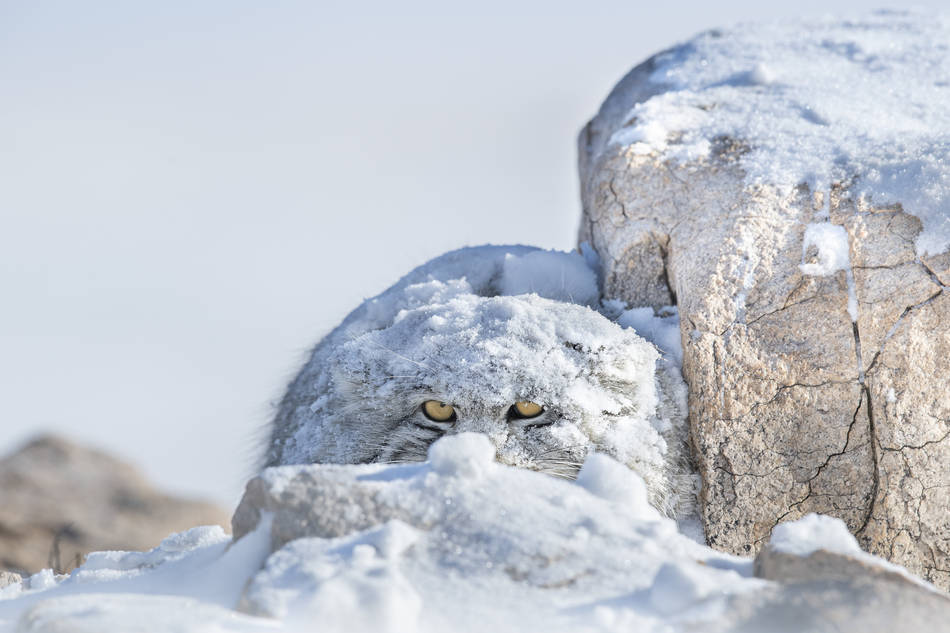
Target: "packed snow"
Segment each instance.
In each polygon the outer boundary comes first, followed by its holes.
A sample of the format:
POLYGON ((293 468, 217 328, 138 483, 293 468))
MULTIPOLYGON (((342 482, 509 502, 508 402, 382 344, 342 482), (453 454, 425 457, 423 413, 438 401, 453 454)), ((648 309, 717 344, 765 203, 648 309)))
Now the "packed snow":
MULTIPOLYGON (((270 469, 263 474, 278 494, 297 477, 305 476, 326 487, 368 491, 375 504, 399 513, 401 520, 380 515, 377 525, 335 538, 298 537, 269 554, 271 521, 264 515, 257 529, 232 544, 219 527, 201 527, 168 537, 159 547, 147 553, 96 553, 68 576, 45 575, 0 591, 0 632, 81 631, 330 631, 636 631, 725 630, 741 622, 733 619, 734 607, 775 584, 752 577, 751 560, 720 554, 679 533, 674 522, 661 516, 648 504, 640 476, 603 455, 591 455, 576 483, 496 463, 488 438, 473 433, 443 438, 432 447, 430 462, 409 465, 291 466, 270 469)), ((776 530, 775 546, 803 554, 819 548, 861 554, 839 519, 810 516, 776 530)), ((358 520, 364 520, 376 510, 364 507, 358 520)))
POLYGON ((878 206, 900 203, 904 211, 920 218, 924 229, 915 242, 918 256, 939 254, 950 246, 950 70, 950 16, 921 11, 882 11, 850 20, 831 17, 745 25, 708 31, 658 56, 652 78, 665 91, 633 107, 611 140, 641 154, 655 152, 681 162, 707 158, 717 138, 735 139, 750 149, 738 159, 750 184, 771 184, 787 190, 804 182, 814 191, 826 192, 833 183, 853 183, 852 191, 878 206))

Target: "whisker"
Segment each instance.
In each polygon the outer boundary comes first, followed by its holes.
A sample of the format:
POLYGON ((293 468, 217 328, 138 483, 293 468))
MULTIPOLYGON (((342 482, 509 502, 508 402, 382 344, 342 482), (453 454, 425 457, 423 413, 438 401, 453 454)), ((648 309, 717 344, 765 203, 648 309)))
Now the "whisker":
POLYGON ((539 459, 556 452, 567 453, 577 448, 585 447, 588 445, 579 443, 578 444, 570 445, 562 447, 555 447, 542 452, 537 455, 539 459))
POLYGON ((548 466, 561 466, 569 468, 578 469, 582 468, 582 464, 577 462, 563 461, 545 461, 539 465, 548 466))

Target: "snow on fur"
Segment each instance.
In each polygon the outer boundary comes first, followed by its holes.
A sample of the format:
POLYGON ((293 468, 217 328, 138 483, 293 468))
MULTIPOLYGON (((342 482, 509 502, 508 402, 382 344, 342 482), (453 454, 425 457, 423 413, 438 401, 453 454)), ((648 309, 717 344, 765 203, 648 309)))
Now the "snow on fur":
POLYGON ((288 391, 274 424, 268 464, 397 462, 425 459, 425 443, 435 437, 420 437, 412 421, 422 403, 430 399, 452 404, 458 419, 446 433, 481 432, 491 439, 500 462, 564 476, 573 476, 590 450, 605 452, 640 473, 648 483, 651 500, 666 513, 675 515, 692 486, 685 462, 686 427, 682 380, 673 361, 665 362, 657 374, 658 349, 631 328, 622 327, 591 307, 599 305, 596 275, 580 254, 517 247, 473 247, 443 255, 409 274, 384 293, 365 302, 319 344, 288 391), (517 427, 505 417, 512 404, 523 399, 544 405, 548 418, 543 428, 517 427))

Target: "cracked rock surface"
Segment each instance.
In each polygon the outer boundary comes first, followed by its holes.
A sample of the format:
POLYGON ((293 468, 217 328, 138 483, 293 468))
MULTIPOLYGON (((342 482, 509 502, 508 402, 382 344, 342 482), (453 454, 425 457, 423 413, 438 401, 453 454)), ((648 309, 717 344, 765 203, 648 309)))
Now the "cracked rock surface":
MULTIPOLYGON (((903 566, 944 589, 950 588, 950 303, 950 254, 920 256, 914 246, 923 224, 899 205, 875 206, 853 188, 861 174, 838 180, 825 190, 749 182, 740 159, 750 148, 744 139, 716 138, 707 156, 675 161, 661 151, 610 142, 611 136, 631 124, 625 113, 666 89, 650 78, 658 63, 655 57, 630 72, 616 87, 578 139, 583 210, 579 241, 589 242, 601 257, 605 294, 634 306, 678 304, 684 353, 683 370, 689 389, 691 443, 702 480, 701 513, 709 545, 743 556, 760 550, 776 524, 814 512, 841 517, 865 549, 903 566), (804 248, 806 227, 819 220, 845 229, 849 265, 822 275, 806 275, 801 266, 820 263, 818 248, 804 248)), ((675 147, 675 132, 666 141, 675 147)))

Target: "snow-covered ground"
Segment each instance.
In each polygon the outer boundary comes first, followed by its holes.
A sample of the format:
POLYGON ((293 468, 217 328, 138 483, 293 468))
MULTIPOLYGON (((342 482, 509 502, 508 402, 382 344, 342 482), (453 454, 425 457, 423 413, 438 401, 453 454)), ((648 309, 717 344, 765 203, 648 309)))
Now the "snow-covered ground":
MULTIPOLYGON (((775 587, 775 583, 752 577, 752 560, 720 554, 679 533, 674 521, 662 517, 647 504, 644 483, 635 473, 602 455, 591 455, 576 483, 495 463, 489 442, 483 435, 463 434, 445 438, 432 446, 428 463, 411 465, 293 466, 269 470, 262 477, 278 496, 301 477, 357 498, 368 492, 373 500, 343 521, 372 526, 335 538, 298 538, 270 553, 272 516, 263 516, 256 529, 234 543, 219 527, 200 527, 168 537, 160 546, 148 553, 104 552, 91 555, 83 566, 61 578, 44 571, 20 585, 0 589, 0 631, 324 631, 628 631, 726 630, 738 623, 735 606, 775 587)), ((778 530, 774 538, 781 551, 804 555, 819 549, 860 555, 857 545, 841 521, 812 515, 778 530)))

